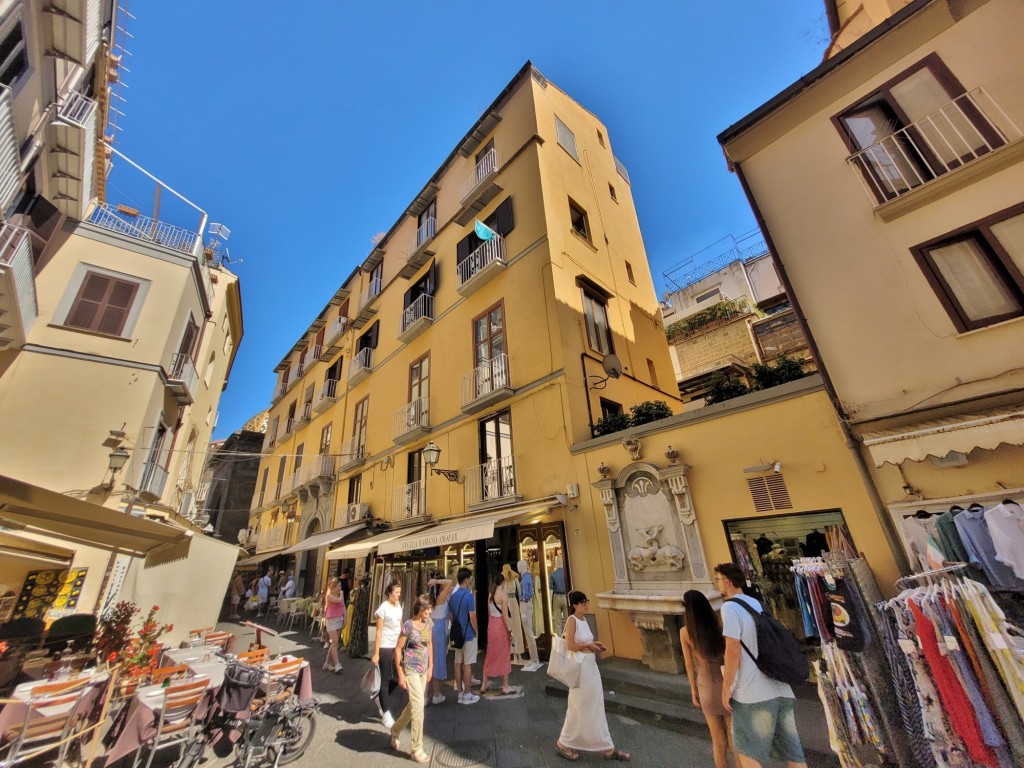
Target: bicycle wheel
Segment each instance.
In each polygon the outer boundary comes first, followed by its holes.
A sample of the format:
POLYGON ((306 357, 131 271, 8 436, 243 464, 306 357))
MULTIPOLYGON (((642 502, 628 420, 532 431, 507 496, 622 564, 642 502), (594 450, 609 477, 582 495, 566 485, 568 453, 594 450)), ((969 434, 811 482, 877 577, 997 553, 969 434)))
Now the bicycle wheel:
POLYGON ((282 729, 283 742, 281 755, 278 765, 285 765, 294 761, 302 756, 311 743, 316 731, 317 722, 314 711, 310 709, 299 710, 285 722, 282 729))

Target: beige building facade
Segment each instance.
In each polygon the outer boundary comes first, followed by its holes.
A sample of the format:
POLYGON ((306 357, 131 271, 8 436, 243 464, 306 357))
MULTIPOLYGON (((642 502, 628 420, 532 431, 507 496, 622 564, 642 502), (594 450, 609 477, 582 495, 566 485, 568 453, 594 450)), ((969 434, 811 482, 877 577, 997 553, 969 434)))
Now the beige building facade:
POLYGON ((866 3, 854 12, 849 4, 828 4, 835 41, 824 64, 718 137, 757 213, 784 282, 809 329, 837 409, 860 449, 889 515, 894 548, 922 567, 900 534, 902 520, 920 508, 931 513, 975 502, 985 505, 1024 495, 1024 378, 1018 361, 1024 344, 1024 133, 1024 77, 1017 63, 1024 13, 1020 3, 998 0, 964 3, 921 0, 909 3, 866 3))

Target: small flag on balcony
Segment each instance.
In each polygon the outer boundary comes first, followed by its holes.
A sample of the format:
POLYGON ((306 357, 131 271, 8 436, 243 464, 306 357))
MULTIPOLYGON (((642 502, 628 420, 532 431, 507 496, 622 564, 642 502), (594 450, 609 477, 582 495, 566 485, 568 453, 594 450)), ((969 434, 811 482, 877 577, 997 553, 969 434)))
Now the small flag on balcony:
POLYGON ((475 233, 478 238, 483 241, 488 241, 493 239, 497 233, 478 220, 475 220, 474 227, 475 233))

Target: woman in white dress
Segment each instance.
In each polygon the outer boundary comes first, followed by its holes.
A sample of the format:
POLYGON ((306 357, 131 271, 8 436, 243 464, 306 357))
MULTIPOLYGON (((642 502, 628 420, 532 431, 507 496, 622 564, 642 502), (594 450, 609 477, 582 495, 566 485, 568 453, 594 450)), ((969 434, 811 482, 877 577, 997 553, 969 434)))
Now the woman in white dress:
POLYGON ((605 758, 623 761, 631 760, 629 753, 616 749, 611 738, 605 712, 602 681, 594 653, 607 650, 604 644, 596 641, 586 619, 589 602, 585 594, 579 591, 573 591, 568 594, 569 615, 562 634, 568 651, 584 653, 578 688, 569 689, 567 714, 556 747, 558 755, 573 762, 579 758, 579 751, 601 752, 605 758))

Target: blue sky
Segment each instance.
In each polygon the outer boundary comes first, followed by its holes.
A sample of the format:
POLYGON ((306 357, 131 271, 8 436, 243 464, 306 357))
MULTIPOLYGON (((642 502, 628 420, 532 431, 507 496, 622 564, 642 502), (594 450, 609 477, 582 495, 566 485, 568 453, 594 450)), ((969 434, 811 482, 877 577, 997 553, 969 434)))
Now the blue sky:
MULTIPOLYGON (((117 148, 231 228, 230 253, 242 284, 245 336, 223 398, 216 437, 224 437, 269 403, 275 379, 272 370, 353 268, 368 255, 375 232, 387 231, 457 142, 528 59, 549 79, 606 122, 613 150, 627 167, 656 287, 663 290, 661 274, 717 240, 751 230, 755 222, 735 177, 728 172, 715 135, 819 64, 827 39, 822 0, 690 2, 525 0, 497 5, 464 2, 422 3, 334 1, 290 6, 258 0, 244 3, 178 0, 131 4, 128 69, 117 148)), ((111 177, 107 199, 151 210, 151 196, 126 174, 122 163, 111 177)))

